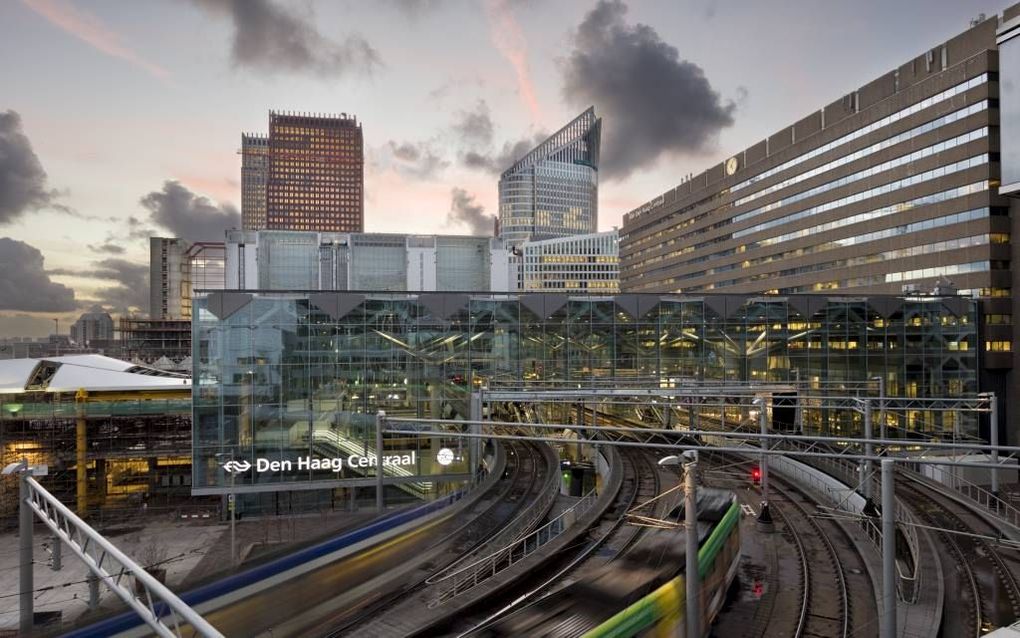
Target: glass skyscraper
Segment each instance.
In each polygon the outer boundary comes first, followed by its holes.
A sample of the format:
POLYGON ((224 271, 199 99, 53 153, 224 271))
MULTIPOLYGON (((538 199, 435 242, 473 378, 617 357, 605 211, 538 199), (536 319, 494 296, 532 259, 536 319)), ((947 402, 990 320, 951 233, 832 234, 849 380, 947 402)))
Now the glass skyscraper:
POLYGON ((517 161, 501 175, 499 183, 499 207, 500 237, 515 247, 528 240, 541 240, 596 232, 597 226, 597 198, 601 119, 596 117, 594 107, 590 108, 517 161))

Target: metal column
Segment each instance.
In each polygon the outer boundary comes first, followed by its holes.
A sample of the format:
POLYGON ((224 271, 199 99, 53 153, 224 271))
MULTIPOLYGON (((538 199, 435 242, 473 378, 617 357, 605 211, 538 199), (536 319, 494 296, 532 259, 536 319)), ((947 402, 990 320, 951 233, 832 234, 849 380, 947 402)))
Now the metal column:
POLYGON ((231 567, 237 566, 236 539, 236 501, 235 484, 236 476, 234 472, 230 472, 230 483, 231 491, 228 497, 228 507, 230 515, 230 547, 231 567))
POLYGON ((376 442, 375 446, 376 462, 376 509, 381 514, 384 510, 384 485, 383 480, 384 476, 383 469, 383 434, 385 415, 384 410, 378 410, 376 417, 376 442))
POLYGON ((894 482, 895 461, 891 459, 882 459, 881 464, 882 556, 883 580, 881 638, 895 638, 897 631, 897 603, 895 561, 896 553, 895 501, 894 482))
MULTIPOLYGON (((479 481, 480 477, 478 469, 481 464, 481 438, 471 437, 469 444, 470 470, 472 473, 472 483, 479 481)), ((483 420, 483 401, 481 391, 471 393, 469 409, 471 421, 479 422, 483 420)), ((481 434, 481 425, 476 423, 469 426, 471 434, 481 434)))
MULTIPOLYGON (((997 398, 994 393, 988 393, 990 398, 990 444, 992 447, 991 455, 993 464, 999 465, 999 453, 998 449, 999 443, 999 432, 997 398)), ((994 468, 991 472, 991 490, 995 497, 999 495, 999 470, 994 468)))
POLYGON ((696 475, 698 452, 693 450, 683 453, 687 462, 684 464, 685 478, 685 518, 686 550, 686 598, 687 638, 701 638, 700 603, 700 578, 697 555, 698 551, 696 475))
POLYGON ((25 467, 18 472, 19 480, 19 606, 20 613, 19 632, 21 636, 32 636, 34 619, 33 596, 34 583, 33 578, 33 512, 29 505, 30 493, 27 480, 30 475, 27 460, 22 462, 25 467))
MULTIPOLYGON (((873 432, 872 421, 872 408, 870 400, 864 400, 864 420, 865 456, 870 457, 873 455, 873 445, 871 441, 873 432)), ((870 475, 871 475, 871 460, 868 458, 863 461, 863 469, 862 496, 867 500, 871 499, 872 495, 870 475)))
POLYGON ((84 412, 84 403, 79 402, 77 406, 76 431, 76 511, 79 516, 85 516, 87 512, 87 441, 86 418, 84 412))
POLYGON ((772 523, 772 519, 769 509, 769 502, 768 479, 769 475, 768 460, 768 455, 763 451, 768 448, 768 440, 764 435, 768 435, 767 410, 767 406, 763 397, 755 398, 753 402, 758 408, 759 412, 758 418, 759 422, 760 432, 763 436, 760 443, 763 452, 759 461, 759 465, 761 472, 761 486, 762 500, 760 512, 758 518, 758 522, 767 526, 772 523))

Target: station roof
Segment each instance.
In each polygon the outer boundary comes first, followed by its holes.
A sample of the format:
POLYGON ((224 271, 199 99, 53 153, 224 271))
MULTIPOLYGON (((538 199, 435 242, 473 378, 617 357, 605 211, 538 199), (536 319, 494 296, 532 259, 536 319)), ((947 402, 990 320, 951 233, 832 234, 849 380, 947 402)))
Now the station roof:
POLYGON ((42 358, 0 360, 0 394, 16 394, 32 392, 47 392, 51 393, 74 392, 81 389, 91 392, 115 391, 174 390, 191 387, 191 380, 188 376, 95 354, 85 354, 42 358))

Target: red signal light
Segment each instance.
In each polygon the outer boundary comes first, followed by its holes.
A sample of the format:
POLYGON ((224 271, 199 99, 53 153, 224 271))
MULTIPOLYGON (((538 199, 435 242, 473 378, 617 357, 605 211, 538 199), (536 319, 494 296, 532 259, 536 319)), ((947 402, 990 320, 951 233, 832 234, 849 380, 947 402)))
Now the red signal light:
POLYGON ((751 475, 752 481, 755 486, 760 485, 761 479, 761 468, 756 466, 752 468, 751 475))

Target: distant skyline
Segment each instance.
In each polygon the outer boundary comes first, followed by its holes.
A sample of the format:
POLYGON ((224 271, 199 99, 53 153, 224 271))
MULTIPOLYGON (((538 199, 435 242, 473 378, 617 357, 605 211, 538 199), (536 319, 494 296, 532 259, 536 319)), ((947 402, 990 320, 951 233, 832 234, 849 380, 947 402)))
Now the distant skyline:
POLYGON ((678 2, 551 2, 539 0, 390 0, 376 3, 251 0, 170 0, 158 3, 24 0, 0 3, 0 81, 5 89, 0 100, 0 336, 45 336, 59 317, 62 331, 97 302, 116 314, 132 308, 147 313, 148 234, 205 239, 240 220, 240 132, 264 132, 268 110, 354 114, 365 126, 365 229, 370 232, 468 233, 481 215, 495 215, 498 175, 513 158, 593 104, 604 121, 599 212, 600 231, 620 225, 623 214, 677 184, 681 178, 737 152, 967 28, 980 11, 993 16, 1011 3, 935 1, 830 3, 678 2))

